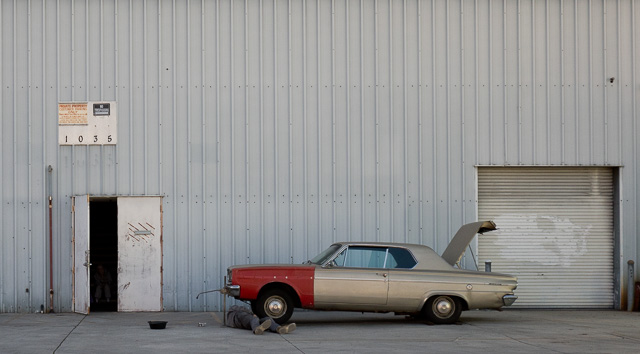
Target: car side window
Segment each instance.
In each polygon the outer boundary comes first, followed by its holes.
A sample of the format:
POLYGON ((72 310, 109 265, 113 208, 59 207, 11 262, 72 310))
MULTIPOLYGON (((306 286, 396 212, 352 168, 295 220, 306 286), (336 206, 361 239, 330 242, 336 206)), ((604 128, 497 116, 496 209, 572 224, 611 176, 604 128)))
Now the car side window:
POLYGON ((386 256, 386 248, 380 247, 351 246, 338 255, 335 260, 337 266, 360 268, 384 268, 386 256))
POLYGON ((417 263, 411 253, 406 249, 392 247, 388 249, 389 251, 385 268, 389 268, 410 269, 414 267, 417 263))
POLYGON ((346 255, 347 257, 347 252, 349 248, 345 248, 332 262, 333 262, 335 266, 343 267, 345 265, 346 255))

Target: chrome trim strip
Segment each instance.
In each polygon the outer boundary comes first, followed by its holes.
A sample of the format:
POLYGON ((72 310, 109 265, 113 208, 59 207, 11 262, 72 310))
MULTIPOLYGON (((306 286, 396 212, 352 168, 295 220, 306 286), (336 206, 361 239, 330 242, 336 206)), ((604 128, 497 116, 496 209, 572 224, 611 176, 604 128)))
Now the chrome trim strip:
POLYGON ((340 277, 327 277, 317 276, 316 275, 315 280, 327 280, 331 281, 338 280, 359 281, 378 281, 382 282, 386 281, 386 277, 381 276, 383 275, 379 275, 374 277, 368 278, 360 278, 340 277))

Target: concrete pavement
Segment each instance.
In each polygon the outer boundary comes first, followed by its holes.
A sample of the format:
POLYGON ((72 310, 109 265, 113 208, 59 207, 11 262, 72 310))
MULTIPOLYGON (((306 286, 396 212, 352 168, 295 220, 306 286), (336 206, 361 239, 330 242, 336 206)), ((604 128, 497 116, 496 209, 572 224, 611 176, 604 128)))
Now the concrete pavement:
POLYGON ((166 353, 170 352, 191 353, 383 353, 489 353, 640 353, 640 312, 581 310, 519 310, 511 309, 502 312, 490 311, 473 311, 463 312, 460 322, 454 325, 428 325, 422 322, 388 314, 363 314, 359 313, 296 311, 291 319, 299 325, 296 331, 287 335, 268 333, 258 336, 249 331, 222 327, 222 313, 199 313, 176 312, 152 313, 93 313, 87 316, 67 313, 61 314, 0 314, 0 353, 84 353, 88 351, 99 353, 166 353), (151 320, 164 320, 169 322, 165 330, 151 330, 146 322, 151 320), (203 328, 197 323, 207 323, 203 328))

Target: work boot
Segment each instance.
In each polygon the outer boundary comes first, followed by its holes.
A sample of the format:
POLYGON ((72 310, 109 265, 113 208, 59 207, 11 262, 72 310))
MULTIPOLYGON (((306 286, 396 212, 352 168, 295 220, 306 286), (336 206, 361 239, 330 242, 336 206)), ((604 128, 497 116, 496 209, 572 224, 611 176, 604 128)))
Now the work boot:
POLYGON ((271 319, 267 319, 261 324, 257 327, 255 329, 253 333, 256 335, 262 335, 266 329, 267 330, 271 325, 271 319))
POLYGON ((295 323, 291 323, 291 324, 279 326, 276 331, 277 331, 278 334, 287 334, 293 332, 297 327, 295 323))

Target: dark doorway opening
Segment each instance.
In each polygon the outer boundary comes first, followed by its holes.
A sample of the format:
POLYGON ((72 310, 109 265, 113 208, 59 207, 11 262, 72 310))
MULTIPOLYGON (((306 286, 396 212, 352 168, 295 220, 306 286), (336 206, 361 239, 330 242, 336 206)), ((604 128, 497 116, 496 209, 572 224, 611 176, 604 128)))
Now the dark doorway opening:
POLYGON ((91 258, 90 291, 91 303, 90 308, 92 312, 100 312, 117 311, 117 284, 118 249, 117 226, 117 198, 92 198, 90 201, 90 254, 91 258))

